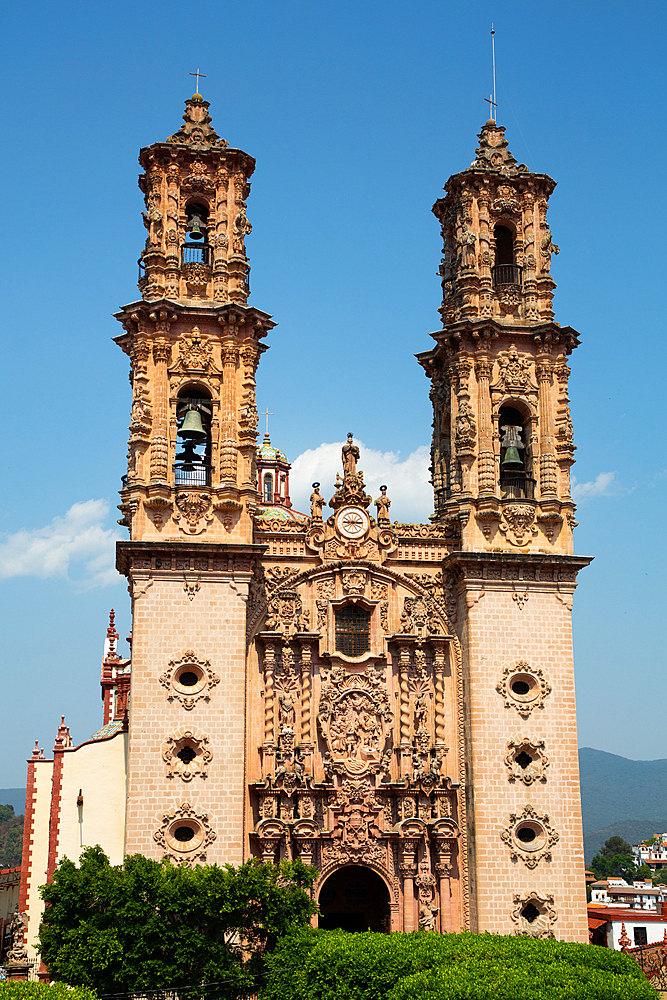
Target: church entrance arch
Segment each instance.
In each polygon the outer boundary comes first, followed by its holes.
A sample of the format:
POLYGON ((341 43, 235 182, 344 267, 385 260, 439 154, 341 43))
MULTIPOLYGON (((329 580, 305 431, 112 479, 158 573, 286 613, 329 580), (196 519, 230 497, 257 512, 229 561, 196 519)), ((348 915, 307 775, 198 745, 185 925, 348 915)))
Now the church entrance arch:
POLYGON ((320 890, 318 900, 320 911, 318 926, 325 929, 339 928, 351 932, 359 932, 369 930, 377 932, 387 932, 390 928, 390 903, 389 890, 381 877, 367 867, 356 865, 349 865, 335 871, 324 882, 320 890))

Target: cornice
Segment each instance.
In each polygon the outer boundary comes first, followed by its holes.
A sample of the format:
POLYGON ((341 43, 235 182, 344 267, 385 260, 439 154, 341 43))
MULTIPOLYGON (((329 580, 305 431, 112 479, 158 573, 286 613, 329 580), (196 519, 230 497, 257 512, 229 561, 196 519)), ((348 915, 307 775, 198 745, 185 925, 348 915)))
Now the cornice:
POLYGON ((528 582, 559 584, 564 583, 575 584, 578 572, 593 562, 593 557, 536 553, 492 552, 459 552, 450 553, 443 561, 443 569, 452 572, 460 581, 498 584, 504 581, 510 582, 521 580, 528 582))
MULTIPOLYGON (((266 551, 267 546, 250 543, 197 543, 193 541, 159 541, 118 541, 116 547, 116 567, 121 574, 127 575, 137 557, 143 561, 150 560, 150 565, 153 569, 155 559, 171 559, 179 555, 183 559, 188 557, 200 560, 204 559, 245 558, 246 562, 250 558, 259 559, 266 551)), ((162 566, 157 568, 166 570, 170 568, 162 566)), ((180 568, 173 572, 180 573, 180 568)), ((146 565, 141 569, 148 569, 146 565)))

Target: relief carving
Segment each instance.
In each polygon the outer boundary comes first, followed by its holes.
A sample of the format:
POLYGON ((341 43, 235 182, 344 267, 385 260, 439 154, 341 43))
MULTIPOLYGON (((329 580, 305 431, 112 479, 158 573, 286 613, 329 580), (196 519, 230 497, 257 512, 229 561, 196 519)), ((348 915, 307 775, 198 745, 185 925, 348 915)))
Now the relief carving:
POLYGON ((212 502, 210 494, 197 491, 189 491, 176 493, 176 505, 178 509, 173 515, 173 519, 184 533, 198 534, 204 531, 214 519, 214 514, 212 510, 212 502))
POLYGON ((521 716, 528 717, 535 708, 544 708, 545 700, 552 690, 551 685, 547 682, 541 669, 533 667, 526 661, 518 661, 504 667, 501 679, 496 686, 496 690, 504 699, 505 707, 511 707, 516 709, 521 716))
POLYGON ((517 503, 503 506, 501 518, 497 529, 502 533, 511 544, 519 547, 529 544, 538 531, 534 507, 528 504, 517 503))
POLYGON ((522 860, 528 869, 534 869, 538 864, 540 860, 552 861, 551 847, 559 841, 559 836, 550 825, 548 814, 540 815, 528 804, 520 814, 511 813, 509 826, 501 832, 501 839, 510 847, 510 857, 513 861, 522 860))
POLYGON ((163 856, 178 864, 185 865, 206 861, 206 847, 218 837, 210 827, 207 813, 199 813, 186 801, 174 810, 163 814, 161 826, 153 835, 153 839, 163 850, 163 856), (186 840, 183 833, 187 830, 191 831, 191 836, 186 840))
POLYGON ((515 894, 513 898, 514 906, 510 916, 515 925, 514 934, 544 939, 554 937, 554 924, 557 918, 553 895, 541 895, 536 892, 532 892, 523 895, 515 894))
POLYGON ((387 747, 391 734, 390 725, 392 718, 387 690, 382 673, 374 667, 360 673, 348 672, 338 666, 322 671, 322 685, 317 719, 321 734, 327 746, 327 769, 331 772, 352 775, 383 772, 387 770, 390 754, 387 747))

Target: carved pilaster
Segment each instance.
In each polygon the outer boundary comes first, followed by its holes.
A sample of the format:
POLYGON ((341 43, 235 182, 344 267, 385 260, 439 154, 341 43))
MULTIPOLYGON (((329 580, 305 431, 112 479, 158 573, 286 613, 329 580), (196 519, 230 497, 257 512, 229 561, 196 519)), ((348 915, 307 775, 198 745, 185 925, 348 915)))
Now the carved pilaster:
POLYGON ((553 366, 549 360, 541 359, 536 363, 536 375, 538 380, 539 390, 540 425, 540 487, 542 496, 557 495, 557 466, 555 452, 555 439, 551 391, 553 366))

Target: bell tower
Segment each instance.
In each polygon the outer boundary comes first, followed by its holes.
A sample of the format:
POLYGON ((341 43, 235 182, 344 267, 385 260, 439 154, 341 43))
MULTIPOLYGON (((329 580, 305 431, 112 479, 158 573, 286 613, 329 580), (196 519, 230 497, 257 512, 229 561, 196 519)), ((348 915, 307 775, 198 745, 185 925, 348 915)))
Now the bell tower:
POLYGON ((182 127, 173 135, 141 150, 139 184, 145 199, 146 244, 139 257, 139 298, 116 314, 125 332, 115 340, 131 360, 132 399, 127 472, 122 481, 120 509, 131 540, 118 544, 118 567, 128 578, 133 611, 132 674, 125 851, 178 858, 187 847, 190 856, 233 862, 242 860, 245 660, 245 608, 254 562, 262 548, 254 545, 252 515, 259 498, 256 473, 257 431, 255 376, 265 337, 274 324, 268 314, 248 305, 250 270, 244 242, 252 228, 245 212, 255 160, 219 137, 212 126, 208 102, 196 93, 186 103, 182 127), (156 814, 168 817, 156 829, 156 814))
POLYGON ((432 334, 436 346, 417 356, 431 382, 433 410, 432 467, 435 527, 460 533, 459 550, 450 553, 442 563, 457 601, 457 629, 463 657, 467 791, 471 837, 472 929, 587 940, 571 621, 571 612, 577 572, 591 560, 573 555, 573 532, 576 522, 569 475, 575 451, 568 393, 568 358, 579 342, 577 331, 554 322, 552 256, 559 253, 547 221, 548 202, 556 183, 546 174, 531 172, 510 154, 504 128, 491 119, 482 127, 473 164, 450 178, 433 210, 441 225, 443 239, 441 329, 432 334))
POLYGON ((547 223, 548 201, 556 183, 545 174, 532 173, 509 152, 504 128, 491 119, 482 128, 475 160, 469 168, 451 177, 433 210, 441 225, 444 248, 440 267, 443 295, 440 311, 444 328, 434 335, 437 347, 418 356, 432 382, 431 396, 434 409, 432 464, 436 522, 460 521, 463 548, 571 552, 575 509, 570 492, 569 471, 575 457, 567 387, 569 372, 567 358, 578 343, 577 331, 554 322, 553 301, 555 283, 550 273, 552 255, 559 252, 547 223))

